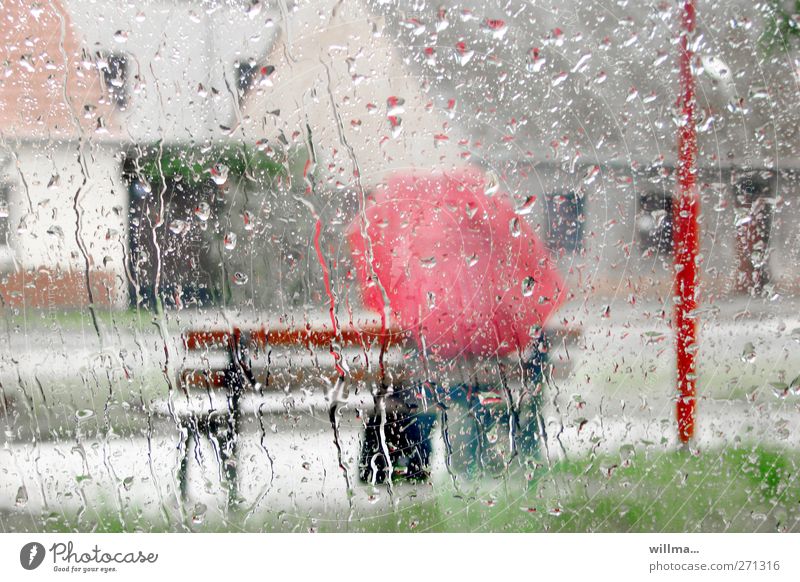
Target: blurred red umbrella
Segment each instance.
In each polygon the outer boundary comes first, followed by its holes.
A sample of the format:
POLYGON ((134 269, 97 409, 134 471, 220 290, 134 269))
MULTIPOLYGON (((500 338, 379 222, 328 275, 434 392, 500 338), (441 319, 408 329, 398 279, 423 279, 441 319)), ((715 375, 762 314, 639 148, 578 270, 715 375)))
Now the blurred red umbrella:
POLYGON ((499 192, 496 183, 474 167, 445 173, 400 173, 390 176, 370 197, 366 210, 368 246, 362 235, 365 223, 359 215, 350 226, 350 240, 368 308, 383 312, 387 299, 393 319, 399 326, 412 332, 421 346, 423 338, 429 354, 443 358, 465 355, 503 355, 525 349, 536 335, 536 326, 542 326, 564 299, 564 285, 544 246, 522 215, 530 211, 534 198, 515 211, 507 195, 499 192))

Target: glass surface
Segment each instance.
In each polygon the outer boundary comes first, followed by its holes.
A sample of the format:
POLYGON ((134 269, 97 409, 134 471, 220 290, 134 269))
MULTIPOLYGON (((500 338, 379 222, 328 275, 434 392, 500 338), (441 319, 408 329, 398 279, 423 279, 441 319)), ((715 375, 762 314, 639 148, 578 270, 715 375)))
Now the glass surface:
POLYGON ((797 531, 800 527, 800 235, 800 100, 800 3, 697 0, 694 31, 687 32, 685 2, 613 0, 480 1, 422 0, 155 0, 151 1, 5 0, 0 12, 0 531, 658 531, 797 531), (684 284, 693 264, 697 288, 684 284), (688 367, 677 366, 678 345, 688 367))

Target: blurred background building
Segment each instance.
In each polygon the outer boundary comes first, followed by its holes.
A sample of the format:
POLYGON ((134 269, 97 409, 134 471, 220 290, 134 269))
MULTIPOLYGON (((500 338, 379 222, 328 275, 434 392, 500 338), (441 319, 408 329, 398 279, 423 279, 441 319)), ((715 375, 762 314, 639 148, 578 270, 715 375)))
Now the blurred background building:
MULTIPOLYGON (((53 2, 6 2, 0 10, 3 23, 0 86, 0 294, 4 307, 52 308, 87 305, 183 307, 232 304, 277 311, 320 302, 317 266, 309 253, 316 215, 324 221, 324 245, 335 252, 337 281, 346 286, 349 264, 342 229, 356 211, 359 195, 342 138, 361 145, 356 158, 392 140, 443 170, 445 157, 484 167, 514 199, 521 219, 530 221, 556 254, 576 293, 663 299, 670 294, 672 197, 675 190, 676 128, 683 122, 677 109, 676 5, 669 2, 444 2, 272 3, 253 1, 53 2), (329 98, 320 82, 305 83, 295 56, 322 45, 319 33, 338 18, 337 38, 373 38, 329 51, 330 62, 353 74, 338 79, 329 98), (384 94, 370 80, 389 78, 403 113, 392 115, 384 94), (391 65, 382 70, 369 65, 368 47, 392 51, 391 65), (331 101, 347 113, 337 120, 331 101), (364 123, 375 109, 379 124, 364 123)), ((699 1, 699 32, 694 41, 698 87, 704 288, 711 294, 796 294, 798 290, 797 172, 799 155, 797 73, 800 63, 789 24, 795 22, 780 3, 699 1)))

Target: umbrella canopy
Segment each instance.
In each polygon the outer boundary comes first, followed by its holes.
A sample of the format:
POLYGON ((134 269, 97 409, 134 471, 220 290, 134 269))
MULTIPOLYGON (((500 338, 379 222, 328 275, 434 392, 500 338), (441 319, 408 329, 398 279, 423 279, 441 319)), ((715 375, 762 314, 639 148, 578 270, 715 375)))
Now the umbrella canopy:
POLYGON ((497 180, 474 168, 465 168, 445 173, 417 172, 397 173, 387 178, 371 197, 364 216, 358 216, 351 225, 349 237, 362 284, 366 307, 380 311, 387 307, 398 325, 414 334, 419 345, 434 357, 451 358, 462 355, 480 356, 503 355, 524 350, 538 334, 537 330, 563 301, 565 293, 563 282, 550 259, 546 249, 524 218, 533 201, 515 210, 507 195, 498 191, 497 180))

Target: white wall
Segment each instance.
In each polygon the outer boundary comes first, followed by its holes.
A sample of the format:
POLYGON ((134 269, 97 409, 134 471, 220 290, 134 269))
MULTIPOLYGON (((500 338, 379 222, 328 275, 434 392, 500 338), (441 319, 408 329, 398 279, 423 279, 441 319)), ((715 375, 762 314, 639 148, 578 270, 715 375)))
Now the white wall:
POLYGON ((92 271, 96 270, 113 274, 114 286, 114 304, 123 305, 127 302, 127 287, 124 262, 127 242, 126 230, 128 207, 127 188, 121 177, 121 159, 115 147, 90 145, 79 148, 77 142, 46 143, 34 142, 13 146, 14 155, 5 154, 1 179, 11 186, 9 201, 9 241, 4 270, 23 271, 45 269, 51 272, 85 272, 87 256, 92 271))

